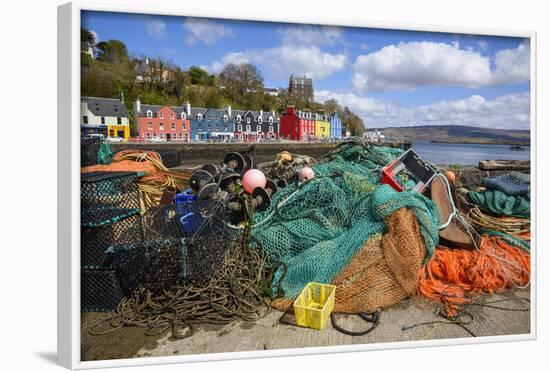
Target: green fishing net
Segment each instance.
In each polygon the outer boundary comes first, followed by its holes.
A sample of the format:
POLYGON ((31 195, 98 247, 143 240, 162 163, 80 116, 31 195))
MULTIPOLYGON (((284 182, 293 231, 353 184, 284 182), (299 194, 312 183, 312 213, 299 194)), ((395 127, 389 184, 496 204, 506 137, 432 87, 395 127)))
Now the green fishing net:
POLYGON ((469 191, 468 195, 473 202, 488 211, 498 216, 512 216, 530 218, 530 200, 529 196, 525 196, 519 195, 515 196, 509 195, 497 190, 489 190, 489 189, 482 192, 469 191))
MULTIPOLYGON (((252 241, 260 245, 272 258, 286 264, 276 272, 274 280, 280 282, 287 298, 296 297, 308 282, 330 283, 343 269, 369 238, 386 231, 385 218, 400 208, 410 208, 417 217, 429 258, 438 242, 438 211, 434 203, 419 193, 410 191, 398 192, 380 182, 380 168, 403 154, 402 150, 383 147, 368 147, 358 144, 348 144, 338 148, 313 167, 316 178, 303 184, 293 183, 275 194, 269 207, 263 211, 255 213, 253 218, 252 241)), ((415 183, 404 174, 397 181, 406 186, 410 186, 415 183)))

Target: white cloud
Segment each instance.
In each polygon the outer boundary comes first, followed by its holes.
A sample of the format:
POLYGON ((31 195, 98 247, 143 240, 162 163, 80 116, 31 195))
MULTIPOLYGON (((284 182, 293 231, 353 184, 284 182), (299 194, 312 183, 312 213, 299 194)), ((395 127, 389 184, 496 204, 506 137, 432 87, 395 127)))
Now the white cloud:
POLYGON ((465 99, 441 101, 436 103, 414 107, 409 107, 398 104, 361 96, 351 93, 342 93, 324 90, 315 92, 316 101, 322 102, 330 98, 335 98, 343 105, 348 107, 362 118, 367 127, 405 126, 422 125, 462 125, 510 129, 529 129, 530 121, 530 94, 526 92, 499 96, 490 101, 479 95, 473 95, 465 99))
POLYGON ((98 43, 100 42, 100 39, 98 33, 96 31, 89 29, 90 33, 94 36, 95 42, 98 43))
POLYGON ((156 38, 160 38, 164 37, 166 30, 166 24, 164 21, 150 17, 146 17, 145 20, 145 28, 148 35, 156 38))
POLYGON ((355 71, 352 78, 353 87, 359 91, 370 90, 404 90, 431 85, 452 85, 472 87, 477 87, 524 82, 529 79, 529 46, 525 43, 514 49, 500 50, 494 57, 494 67, 491 69, 491 59, 471 49, 465 50, 460 48, 457 41, 451 44, 430 42, 418 42, 400 43, 396 45, 389 45, 377 51, 357 57, 353 67, 355 71))
POLYGON ((287 78, 293 73, 297 75, 306 75, 315 79, 322 79, 338 71, 342 70, 345 66, 347 58, 344 54, 333 54, 321 51, 317 46, 296 46, 284 45, 279 47, 271 48, 260 50, 250 50, 242 52, 232 52, 223 56, 221 60, 213 62, 210 66, 204 66, 210 73, 219 73, 228 63, 251 63, 260 67, 260 70, 275 78, 287 78))
POLYGON ((233 36, 233 32, 230 28, 211 20, 196 18, 190 18, 185 20, 183 24, 184 29, 189 33, 186 39, 186 43, 190 46, 194 45, 197 43, 202 43, 206 45, 211 45, 221 39, 233 36))
POLYGON ((282 45, 303 45, 312 46, 333 45, 337 43, 344 43, 342 36, 342 31, 339 27, 331 26, 299 25, 293 25, 279 30, 279 33, 282 37, 282 45))

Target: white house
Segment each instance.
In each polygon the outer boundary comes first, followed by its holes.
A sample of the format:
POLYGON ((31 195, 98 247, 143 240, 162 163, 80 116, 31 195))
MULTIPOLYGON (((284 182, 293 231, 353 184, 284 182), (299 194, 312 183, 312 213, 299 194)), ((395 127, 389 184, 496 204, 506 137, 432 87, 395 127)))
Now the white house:
POLYGON ((82 134, 99 133, 107 137, 120 137, 128 140, 130 134, 130 127, 127 110, 122 100, 117 99, 90 97, 81 97, 81 126, 82 134))

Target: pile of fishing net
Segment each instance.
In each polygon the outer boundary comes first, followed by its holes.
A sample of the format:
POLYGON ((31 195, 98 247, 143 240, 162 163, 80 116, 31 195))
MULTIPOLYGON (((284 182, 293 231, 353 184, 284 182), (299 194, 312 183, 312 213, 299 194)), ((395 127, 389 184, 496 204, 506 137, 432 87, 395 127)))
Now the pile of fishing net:
POLYGON ((120 171, 131 172, 141 172, 142 176, 138 179, 138 185, 140 193, 141 205, 142 212, 159 205, 162 197, 166 191, 176 192, 174 174, 169 172, 168 168, 163 164, 161 156, 157 153, 152 151, 130 150, 125 150, 117 153, 113 156, 111 164, 102 164, 86 166, 81 169, 82 174, 93 172, 116 172, 120 171))
POLYGON ((530 282, 530 253, 520 245, 507 243, 501 237, 484 235, 483 234, 479 249, 460 249, 441 247, 437 248, 433 257, 420 273, 419 293, 424 297, 443 304, 445 315, 452 318, 458 314, 460 306, 470 303, 477 296, 483 293, 496 293, 512 287, 519 288, 528 286, 530 282))
MULTIPOLYGON (((402 150, 385 147, 370 147, 354 143, 345 143, 314 166, 315 178, 308 182, 291 184, 275 194, 269 207, 263 211, 258 211, 253 215, 252 242, 267 252, 272 259, 285 263, 275 274, 274 280, 279 282, 284 296, 271 304, 277 309, 286 309, 308 282, 332 283, 337 285, 335 311, 346 312, 363 312, 394 304, 416 292, 419 267, 431 257, 438 242, 438 228, 439 214, 434 203, 419 193, 394 191, 391 187, 380 183, 380 169, 402 154, 402 150)), ((412 182, 404 175, 397 181, 406 185, 412 182)))
POLYGON ((115 313, 110 315, 88 329, 90 334, 97 335, 108 333, 125 326, 137 326, 146 328, 146 334, 151 335, 159 334, 170 329, 173 337, 180 338, 192 335, 192 325, 196 323, 205 323, 224 324, 240 318, 245 321, 255 321, 269 313, 270 308, 266 300, 271 294, 270 277, 271 270, 266 255, 260 250, 251 250, 246 245, 234 240, 230 249, 222 258, 221 264, 212 277, 206 281, 193 281, 165 287, 156 292, 144 287, 139 287, 121 301, 115 313), (188 327, 191 331, 183 332, 188 327))

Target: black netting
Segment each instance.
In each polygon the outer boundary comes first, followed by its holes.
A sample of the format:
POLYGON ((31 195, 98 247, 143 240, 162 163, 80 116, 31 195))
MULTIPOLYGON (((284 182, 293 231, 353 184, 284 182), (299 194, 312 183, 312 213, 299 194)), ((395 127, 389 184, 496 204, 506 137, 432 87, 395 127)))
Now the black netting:
POLYGON ((140 222, 140 215, 135 215, 116 222, 112 224, 98 227, 81 227, 81 265, 89 267, 104 267, 109 265, 108 260, 109 256, 107 252, 110 248, 122 241, 120 239, 126 239, 127 232, 140 222))
POLYGON ((84 167, 98 164, 98 154, 100 146, 100 137, 81 137, 81 167, 84 167))
POLYGON ((88 227, 96 227, 111 224, 120 220, 136 214, 140 212, 140 200, 137 179, 140 174, 133 172, 93 172, 81 174, 81 225, 88 227))
POLYGON ((125 235, 116 242, 112 262, 122 287, 127 294, 135 288, 144 287, 156 291, 177 283, 182 279, 185 272, 185 248, 184 237, 175 210, 172 206, 164 206, 149 209, 144 215, 139 217, 132 227, 127 230, 125 235))
POLYGON ((231 240, 235 238, 230 230, 224 222, 225 208, 222 200, 200 200, 192 202, 176 205, 176 209, 183 232, 186 238, 187 248, 187 273, 186 277, 191 281, 200 281, 210 279, 222 262, 224 256, 231 244, 231 240))
POLYGON ((201 281, 210 279, 220 265, 226 252, 230 248, 232 237, 224 222, 224 209, 222 201, 212 200, 206 200, 172 206, 165 206, 150 209, 127 231, 124 238, 118 240, 114 250, 112 262, 124 291, 128 293, 138 287, 145 287, 155 292, 183 281, 201 281))
POLYGON ((123 293, 119 284, 114 270, 101 270, 81 269, 81 311, 110 311, 115 310, 118 304, 123 297, 123 293))

